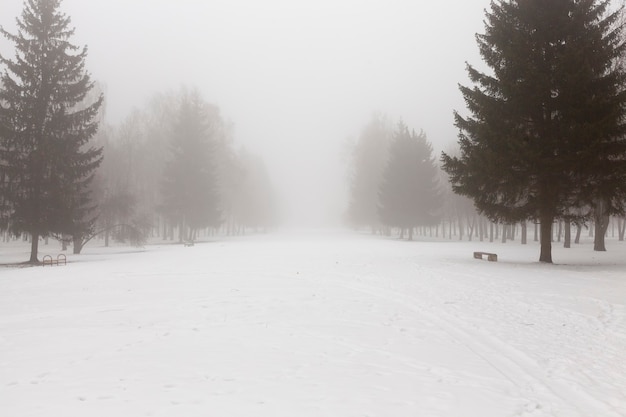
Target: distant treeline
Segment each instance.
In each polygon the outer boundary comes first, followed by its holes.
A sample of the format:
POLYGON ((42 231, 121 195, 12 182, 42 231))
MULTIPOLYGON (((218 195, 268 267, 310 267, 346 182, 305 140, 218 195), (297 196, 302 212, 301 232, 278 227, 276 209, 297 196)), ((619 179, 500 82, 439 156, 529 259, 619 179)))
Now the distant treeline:
MULTIPOLYGON (((539 222, 531 220, 512 223, 491 221, 486 216, 479 213, 471 199, 453 192, 447 175, 434 159, 432 147, 424 132, 417 134, 400 121, 396 126, 386 115, 378 113, 373 115, 350 146, 349 179, 350 199, 345 218, 348 225, 357 229, 369 229, 374 233, 388 235, 396 234, 411 240, 415 234, 431 238, 489 241, 503 241, 518 240, 525 245, 529 239, 540 241, 539 222)), ((566 248, 578 242, 584 234, 596 238, 596 234, 600 232, 599 241, 605 236, 617 237, 620 241, 624 241, 626 229, 626 216, 612 216, 602 220, 600 224, 595 223, 593 206, 580 208, 587 213, 586 220, 573 222, 566 218, 556 219, 552 229, 552 241, 563 243, 566 248)), ((459 151, 451 150, 448 154, 455 154, 459 151)))

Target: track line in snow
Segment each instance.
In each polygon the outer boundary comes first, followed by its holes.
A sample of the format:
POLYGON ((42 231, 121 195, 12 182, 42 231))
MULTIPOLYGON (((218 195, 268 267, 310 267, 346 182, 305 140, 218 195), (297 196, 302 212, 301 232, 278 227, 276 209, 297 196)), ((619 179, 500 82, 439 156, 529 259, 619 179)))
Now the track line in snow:
POLYGON ((399 303, 409 310, 426 317, 497 371, 521 390, 522 394, 531 398, 537 397, 539 408, 544 407, 554 399, 558 400, 562 408, 575 412, 581 417, 593 416, 614 417, 624 417, 621 413, 612 406, 594 397, 582 390, 575 390, 556 380, 550 380, 537 363, 520 351, 485 331, 470 331, 471 326, 461 322, 444 311, 438 311, 436 315, 407 301, 407 295, 384 289, 344 283, 332 283, 345 289, 356 291, 391 302, 399 303))

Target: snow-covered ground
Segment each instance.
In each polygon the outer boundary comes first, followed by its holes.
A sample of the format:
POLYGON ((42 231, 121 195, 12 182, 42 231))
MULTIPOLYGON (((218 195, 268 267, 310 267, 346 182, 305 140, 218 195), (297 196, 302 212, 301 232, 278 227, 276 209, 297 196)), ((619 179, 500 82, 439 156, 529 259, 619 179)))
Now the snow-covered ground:
MULTIPOLYGON (((609 240, 607 253, 594 253, 589 242, 567 250, 554 243, 554 265, 538 264, 538 245, 446 241, 414 242, 344 232, 308 233, 220 239, 187 247, 180 245, 151 245, 143 249, 87 247, 83 255, 69 255, 67 267, 0 268, 0 415, 9 417, 180 416, 338 416, 461 416, 492 417, 519 416, 626 416, 626 243, 609 240), (498 252, 499 263, 472 259, 474 249, 498 252)), ((27 246, 15 245, 0 250, 0 262, 27 259, 27 246)), ((41 250, 56 255, 56 244, 41 250)))

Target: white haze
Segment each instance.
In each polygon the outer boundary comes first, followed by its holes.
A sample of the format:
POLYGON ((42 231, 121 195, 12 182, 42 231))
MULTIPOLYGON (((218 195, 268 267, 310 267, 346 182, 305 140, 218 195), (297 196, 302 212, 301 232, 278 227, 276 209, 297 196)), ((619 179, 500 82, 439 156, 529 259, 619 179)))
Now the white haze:
MULTIPOLYGON (((345 207, 346 177, 342 152, 349 137, 355 137, 374 111, 381 111, 395 120, 401 118, 412 128, 425 130, 437 153, 456 140, 452 111, 465 108, 456 84, 466 83, 465 62, 479 63, 474 34, 483 30, 484 9, 488 7, 489 0, 416 1, 412 0, 340 0, 290 1, 216 0, 208 2, 189 0, 63 0, 61 9, 71 17, 76 31, 73 42, 90 47, 86 66, 95 79, 107 87, 107 122, 116 124, 155 93, 178 89, 182 85, 197 87, 206 99, 220 107, 224 117, 235 124, 235 142, 264 157, 284 207, 283 211, 292 223, 312 225, 338 221, 345 207)), ((14 18, 22 11, 22 0, 2 0, 0 24, 10 31, 15 32, 14 18)), ((12 57, 12 46, 4 38, 0 40, 0 52, 12 57)))

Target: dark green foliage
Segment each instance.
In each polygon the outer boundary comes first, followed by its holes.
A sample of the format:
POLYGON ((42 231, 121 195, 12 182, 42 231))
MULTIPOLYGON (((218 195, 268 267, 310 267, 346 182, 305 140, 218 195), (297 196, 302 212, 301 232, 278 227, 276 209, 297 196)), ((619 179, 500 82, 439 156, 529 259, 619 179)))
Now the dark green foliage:
POLYGON ((8 205, 11 231, 17 234, 24 232, 32 234, 31 262, 37 262, 37 244, 40 236, 69 234, 75 236, 88 233, 93 224, 93 210, 89 190, 94 170, 100 165, 102 150, 87 145, 98 129, 97 115, 103 99, 100 95, 93 104, 83 104, 93 84, 84 67, 87 51, 71 44, 70 39, 74 32, 70 27, 70 19, 59 11, 60 0, 26 0, 21 17, 17 19, 18 32, 15 36, 0 28, 0 33, 15 45, 16 57, 12 60, 0 56, 0 62, 5 68, 0 76, 4 88, 0 92, 0 159, 4 178, 2 198, 8 205))
MULTIPOLYGON (((221 221, 221 214, 218 208, 216 168, 213 152, 216 145, 213 141, 212 134, 211 118, 209 112, 209 105, 202 101, 197 93, 183 94, 181 100, 178 119, 174 124, 170 149, 170 158, 165 165, 162 190, 164 214, 180 227, 181 232, 188 229, 192 232, 199 229, 211 226, 218 226, 221 221)), ((181 234, 180 239, 192 239, 194 236, 185 236, 181 234)))
POLYGON ((551 262, 551 225, 556 218, 576 219, 577 208, 601 198, 610 202, 610 213, 622 212, 626 189, 626 149, 624 115, 626 75, 620 64, 624 56, 623 29, 620 21, 621 11, 608 13, 609 1, 577 0, 492 1, 491 11, 486 14, 485 33, 476 37, 481 55, 492 72, 488 75, 468 64, 468 73, 475 87, 460 87, 471 116, 465 117, 455 113, 456 126, 460 129, 460 158, 442 154, 443 166, 450 176, 454 191, 473 199, 478 210, 494 221, 509 222, 538 219, 542 226, 541 262, 551 262))
POLYGON ((395 132, 390 146, 388 163, 384 172, 379 195, 380 203, 379 214, 383 224, 409 230, 409 235, 412 239, 412 230, 417 226, 428 226, 437 224, 440 218, 443 201, 438 186, 438 170, 432 155, 432 148, 424 133, 417 134, 409 131, 406 125, 400 121, 395 132))

